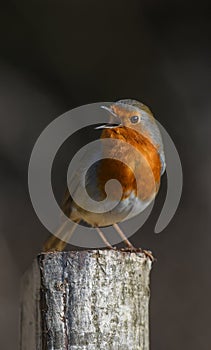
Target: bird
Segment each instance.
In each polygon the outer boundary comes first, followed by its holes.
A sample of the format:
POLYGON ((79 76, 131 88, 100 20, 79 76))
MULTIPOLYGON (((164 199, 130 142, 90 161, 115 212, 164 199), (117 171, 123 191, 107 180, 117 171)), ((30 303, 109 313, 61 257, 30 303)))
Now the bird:
MULTIPOLYGON (((120 201, 119 198, 119 187, 114 184, 108 201, 112 205, 118 198, 119 202, 112 209, 103 213, 95 212, 83 208, 77 204, 70 194, 69 188, 67 188, 63 199, 61 208, 66 216, 73 222, 72 227, 68 232, 65 229, 65 222, 60 228, 56 235, 52 235, 44 244, 43 251, 60 251, 64 250, 68 240, 74 232, 77 225, 82 224, 95 228, 103 241, 107 248, 114 249, 103 233, 101 227, 112 226, 125 243, 127 248, 131 250, 136 249, 125 235, 118 224, 139 214, 154 200, 160 188, 161 178, 165 171, 166 166, 164 148, 162 137, 157 123, 151 110, 145 104, 133 99, 122 99, 112 103, 108 106, 103 105, 100 107, 109 113, 110 119, 108 123, 95 127, 102 132, 99 141, 101 146, 94 150, 91 155, 85 153, 84 162, 90 166, 86 175, 86 189, 91 198, 97 201, 101 201, 105 200, 107 195, 105 188, 109 180, 114 179, 120 182, 122 190, 120 201), (105 140, 113 141, 105 144, 105 140), (98 156, 100 151, 100 161, 98 156)), ((77 170, 72 175, 72 186, 75 195, 81 196, 82 180, 82 174, 84 166, 83 159, 77 170)))

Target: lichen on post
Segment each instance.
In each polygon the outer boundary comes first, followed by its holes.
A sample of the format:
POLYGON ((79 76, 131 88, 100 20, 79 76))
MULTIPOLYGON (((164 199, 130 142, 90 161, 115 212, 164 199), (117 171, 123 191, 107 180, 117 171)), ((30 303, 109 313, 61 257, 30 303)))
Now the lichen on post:
POLYGON ((22 319, 21 350, 57 350, 61 349, 76 350, 149 350, 149 300, 150 296, 149 279, 152 261, 145 254, 126 251, 104 249, 106 250, 90 250, 47 253, 39 255, 33 267, 34 273, 27 271, 22 284, 22 319), (31 315, 27 314, 30 308, 25 305, 31 305, 31 315), (39 301, 36 295, 40 296, 39 301))

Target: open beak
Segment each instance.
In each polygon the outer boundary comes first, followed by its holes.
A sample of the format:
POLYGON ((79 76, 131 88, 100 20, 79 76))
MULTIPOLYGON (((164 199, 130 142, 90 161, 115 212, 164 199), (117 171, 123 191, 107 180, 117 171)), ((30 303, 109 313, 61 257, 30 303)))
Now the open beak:
POLYGON ((117 114, 113 111, 111 107, 105 106, 103 105, 99 107, 105 110, 114 117, 117 121, 117 123, 113 123, 112 120, 114 119, 110 117, 110 120, 108 124, 107 122, 107 124, 96 127, 95 129, 101 129, 110 128, 114 128, 118 126, 121 126, 120 120, 117 114))

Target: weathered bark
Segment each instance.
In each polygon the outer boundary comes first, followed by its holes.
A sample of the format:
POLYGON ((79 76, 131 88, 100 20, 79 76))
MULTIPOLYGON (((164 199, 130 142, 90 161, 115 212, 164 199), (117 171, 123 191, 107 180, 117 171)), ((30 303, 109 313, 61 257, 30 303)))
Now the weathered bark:
POLYGON ((23 279, 22 287, 21 350, 55 350, 59 349, 78 350, 149 350, 149 319, 148 310, 150 293, 149 288, 149 277, 151 266, 151 260, 141 253, 132 253, 124 251, 98 250, 89 251, 76 251, 41 254, 33 265, 32 270, 27 272, 23 279))

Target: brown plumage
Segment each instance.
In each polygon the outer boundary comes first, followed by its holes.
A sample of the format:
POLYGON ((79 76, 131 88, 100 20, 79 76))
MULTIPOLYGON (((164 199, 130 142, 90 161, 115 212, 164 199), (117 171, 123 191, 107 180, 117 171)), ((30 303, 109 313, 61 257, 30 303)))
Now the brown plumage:
MULTIPOLYGON (((98 170, 98 185, 102 191, 104 191, 106 182, 111 179, 116 179, 121 183, 123 191, 123 198, 128 197, 133 190, 137 196, 137 185, 139 185, 140 191, 139 196, 141 200, 148 200, 154 193, 158 191, 160 183, 161 165, 160 157, 156 148, 150 141, 150 140, 136 130, 128 127, 116 127, 118 128, 104 129, 100 138, 112 138, 126 142, 120 146, 108 149, 106 149, 106 155, 110 155, 110 159, 108 159, 102 160, 98 170), (122 153, 124 154, 125 164, 115 159, 111 159, 115 156, 116 158, 122 153), (130 144, 140 152, 140 157, 138 160, 135 151, 133 153, 133 148, 128 148, 126 144, 130 144), (139 177, 135 179, 134 173, 135 167, 139 177), (136 184, 136 179, 140 183, 136 184)), ((115 188, 113 194, 115 200, 115 188)))

